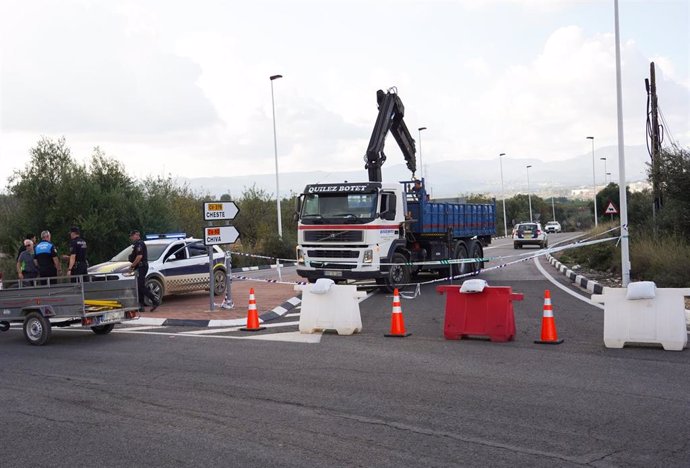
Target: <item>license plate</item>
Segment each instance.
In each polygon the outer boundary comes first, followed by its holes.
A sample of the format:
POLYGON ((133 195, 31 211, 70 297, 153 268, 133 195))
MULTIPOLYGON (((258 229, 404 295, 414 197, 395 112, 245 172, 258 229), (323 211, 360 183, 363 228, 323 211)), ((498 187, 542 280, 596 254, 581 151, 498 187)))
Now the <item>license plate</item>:
POLYGON ((532 237, 532 233, 525 233, 524 236, 524 238, 529 239, 533 238, 532 237))
POLYGON ((325 276, 334 277, 342 277, 342 271, 325 271, 325 276))
POLYGON ((120 321, 124 316, 124 312, 119 311, 117 312, 108 312, 103 315, 101 319, 100 323, 106 323, 120 321))

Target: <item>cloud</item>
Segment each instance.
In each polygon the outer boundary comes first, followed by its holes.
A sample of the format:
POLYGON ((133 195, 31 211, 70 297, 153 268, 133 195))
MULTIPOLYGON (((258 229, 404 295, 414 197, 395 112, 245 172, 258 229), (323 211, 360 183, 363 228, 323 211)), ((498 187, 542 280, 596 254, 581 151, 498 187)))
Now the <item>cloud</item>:
MULTIPOLYGON (((517 156, 562 159, 572 155, 572 148, 587 148, 586 136, 594 135, 597 145, 615 145, 617 141, 614 38, 612 34, 585 35, 580 27, 570 26, 557 29, 551 34, 539 55, 529 63, 510 67, 496 75, 496 81, 484 83, 475 99, 468 101, 468 110, 476 118, 469 122, 469 134, 482 136, 483 142, 469 144, 458 142, 457 146, 468 155, 478 147, 491 153, 506 152, 517 156)), ((644 144, 644 132, 646 96, 643 79, 648 75, 648 60, 641 54, 634 41, 622 44, 622 60, 625 142, 632 145, 644 144)), ((667 118, 683 129, 687 129, 690 105, 687 87, 666 78, 660 94, 667 110, 667 118)))
POLYGON ((147 36, 145 32, 131 28, 126 17, 95 2, 60 2, 42 1, 8 8, 1 22, 3 44, 17 44, 17 47, 3 47, 2 64, 2 126, 6 130, 72 133, 119 133, 152 134, 207 127, 218 121, 215 109, 196 83, 202 71, 198 65, 159 46, 154 37, 147 36))

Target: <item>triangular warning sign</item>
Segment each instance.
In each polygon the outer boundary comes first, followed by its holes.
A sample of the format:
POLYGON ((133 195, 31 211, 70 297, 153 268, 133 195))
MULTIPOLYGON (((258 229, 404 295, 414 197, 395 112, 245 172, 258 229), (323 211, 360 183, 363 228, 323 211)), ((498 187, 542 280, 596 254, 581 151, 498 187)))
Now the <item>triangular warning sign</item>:
POLYGON ((605 211, 605 214, 617 214, 618 212, 617 208, 615 206, 612 201, 610 201, 605 211))

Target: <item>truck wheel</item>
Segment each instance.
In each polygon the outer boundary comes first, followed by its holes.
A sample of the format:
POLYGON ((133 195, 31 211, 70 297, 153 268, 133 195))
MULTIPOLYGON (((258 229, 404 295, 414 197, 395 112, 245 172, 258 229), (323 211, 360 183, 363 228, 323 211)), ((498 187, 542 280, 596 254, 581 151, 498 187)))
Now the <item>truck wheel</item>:
POLYGON ((10 328, 10 322, 6 321, 0 321, 0 331, 4 332, 9 330, 10 328))
POLYGON ((214 271, 214 295, 219 296, 223 295, 225 293, 226 285, 226 272, 222 269, 219 268, 214 271))
POLYGON ((38 312, 30 312, 25 318, 23 326, 24 335, 26 339, 30 344, 38 346, 45 344, 49 339, 51 332, 51 325, 48 319, 38 312))
POLYGON ((410 282, 410 268, 406 265, 407 261, 406 257, 400 253, 395 253, 392 257, 391 261, 394 265, 390 266, 388 273, 385 279, 385 287, 389 292, 393 292, 396 287, 410 282))
POLYGON ((115 324, 107 324, 105 325, 95 326, 91 328, 94 333, 98 335, 105 335, 110 333, 114 328, 115 324))
MULTIPOLYGON (((468 253, 466 244, 461 241, 456 244, 454 251, 453 259, 457 260, 468 259, 468 253)), ((470 272, 469 263, 457 263, 453 265, 452 271, 454 276, 461 275, 470 272)))
MULTIPOLYGON (((146 287, 157 299, 159 303, 162 303, 163 291, 163 286, 160 280, 156 278, 150 278, 146 280, 146 287)), ((149 306, 152 305, 149 299, 145 297, 145 304, 149 306)))
MULTIPOLYGON (((477 240, 473 240, 470 244, 470 253, 469 257, 479 259, 483 258, 483 249, 481 243, 477 240)), ((478 271, 484 267, 484 262, 478 261, 469 264, 472 272, 478 271)))

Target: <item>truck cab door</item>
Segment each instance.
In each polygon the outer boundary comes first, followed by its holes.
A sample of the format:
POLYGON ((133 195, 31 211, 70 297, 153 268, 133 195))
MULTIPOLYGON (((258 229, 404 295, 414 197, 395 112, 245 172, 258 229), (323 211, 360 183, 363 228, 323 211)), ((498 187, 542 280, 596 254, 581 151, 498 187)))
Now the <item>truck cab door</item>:
POLYGON ((381 202, 379 211, 381 219, 388 220, 392 221, 396 219, 396 208, 397 198, 395 193, 391 192, 383 192, 381 196, 381 202))

